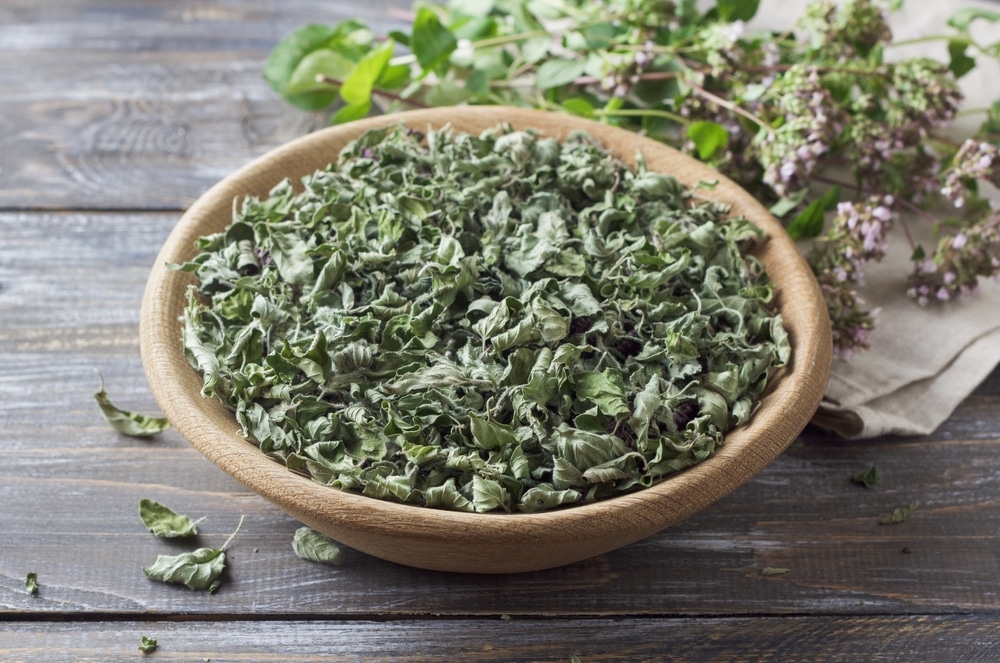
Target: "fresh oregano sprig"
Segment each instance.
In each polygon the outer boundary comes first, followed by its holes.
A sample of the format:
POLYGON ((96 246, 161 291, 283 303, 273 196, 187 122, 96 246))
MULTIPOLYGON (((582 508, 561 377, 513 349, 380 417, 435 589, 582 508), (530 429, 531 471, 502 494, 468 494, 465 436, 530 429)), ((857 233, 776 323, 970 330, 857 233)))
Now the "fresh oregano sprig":
POLYGON ((962 101, 956 80, 1000 52, 1000 43, 979 43, 971 30, 976 23, 1000 21, 1000 13, 974 7, 957 11, 944 34, 924 38, 948 43, 948 60, 886 58, 896 45, 886 17, 902 0, 813 1, 798 20, 771 32, 748 34, 744 24, 755 16, 760 1, 721 0, 704 10, 693 0, 453 0, 445 4, 419 3, 406 27, 379 38, 357 19, 330 26, 311 24, 293 32, 276 46, 264 70, 265 79, 288 101, 311 111, 334 105, 333 123, 344 122, 381 110, 462 104, 506 104, 555 110, 641 131, 717 167, 769 205, 795 238, 814 242, 807 254, 829 304, 836 350, 842 357, 867 346, 876 320, 856 291, 869 261, 882 259, 890 231, 910 237, 906 224, 931 223, 937 238, 933 247, 911 243, 913 268, 906 292, 922 305, 974 291, 980 278, 1000 274, 1000 217, 979 193, 980 183, 1000 184, 1000 101, 981 111, 986 119, 971 139, 957 144, 943 137, 962 101))
POLYGON ((791 349, 780 317, 768 308, 773 291, 760 263, 746 252, 763 234, 752 223, 641 164, 632 172, 583 133, 562 141, 500 126, 476 136, 444 130, 423 134, 398 125, 370 131, 346 147, 330 167, 304 179, 301 191, 284 181, 262 199, 246 199, 227 230, 198 240, 199 255, 181 268, 199 277, 184 316, 184 343, 191 362, 204 376, 203 392, 230 405, 243 431, 264 453, 325 484, 382 499, 464 511, 535 511, 600 499, 642 487, 710 456, 729 429, 749 420, 773 370, 787 362, 791 349))

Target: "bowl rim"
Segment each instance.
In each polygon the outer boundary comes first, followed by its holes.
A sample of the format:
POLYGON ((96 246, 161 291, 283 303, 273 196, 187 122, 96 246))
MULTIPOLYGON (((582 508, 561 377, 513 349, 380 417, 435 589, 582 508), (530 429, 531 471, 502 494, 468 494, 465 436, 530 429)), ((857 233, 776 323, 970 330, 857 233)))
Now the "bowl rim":
POLYGON ((630 131, 578 117, 500 105, 418 110, 378 116, 316 131, 270 151, 243 166, 210 188, 184 213, 161 248, 146 285, 140 316, 140 353, 151 391, 169 421, 197 450, 239 482, 299 520, 363 552, 413 566, 471 572, 507 572, 551 567, 599 554, 646 537, 695 513, 744 484, 784 451, 809 421, 821 401, 829 377, 832 349, 829 320, 818 283, 791 238, 761 203, 719 172, 663 144, 630 131), (418 130, 447 126, 468 133, 505 123, 562 139, 572 131, 584 130, 633 168, 639 151, 651 171, 668 172, 693 189, 701 181, 716 181, 715 187, 699 189, 699 196, 730 203, 733 215, 743 215, 766 231, 768 239, 755 251, 767 268, 792 346, 792 359, 766 391, 751 421, 730 431, 712 457, 641 490, 591 503, 536 513, 464 513, 384 501, 332 488, 290 471, 240 435, 234 416, 219 400, 200 397, 201 377, 188 363, 182 348, 179 315, 184 310, 184 294, 195 277, 167 267, 168 263, 182 263, 194 256, 194 239, 229 224, 236 196, 263 195, 286 176, 294 182, 337 159, 339 148, 368 129, 402 122, 418 130), (577 547, 543 561, 528 553, 506 562, 513 549, 549 543, 549 549, 577 547), (441 559, 414 559, 413 549, 435 555, 441 559), (560 544, 553 545, 553 531, 558 531, 560 544), (495 555, 482 551, 493 546, 495 555), (487 555, 478 562, 473 554, 487 555))

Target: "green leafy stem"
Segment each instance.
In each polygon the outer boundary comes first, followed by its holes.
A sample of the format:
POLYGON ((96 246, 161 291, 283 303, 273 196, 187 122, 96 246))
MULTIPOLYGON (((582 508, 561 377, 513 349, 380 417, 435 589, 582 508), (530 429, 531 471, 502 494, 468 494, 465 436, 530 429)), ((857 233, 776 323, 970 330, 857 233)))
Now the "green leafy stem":
MULTIPOLYGON (((589 118, 637 131, 675 147, 719 169, 764 202, 785 224, 794 239, 818 241, 827 257, 812 265, 821 281, 853 254, 845 234, 833 227, 840 202, 868 205, 875 200, 894 200, 893 209, 910 212, 916 199, 922 210, 932 210, 955 190, 947 178, 962 166, 954 160, 962 145, 935 141, 955 116, 960 95, 956 82, 985 59, 1000 57, 1000 42, 984 43, 970 32, 974 25, 1000 22, 1000 13, 978 8, 959 9, 948 22, 949 32, 893 42, 886 16, 902 1, 850 0, 841 4, 820 0, 809 5, 795 24, 779 32, 746 33, 744 23, 756 16, 760 1, 720 0, 705 10, 692 0, 611 0, 599 3, 576 0, 452 0, 447 4, 421 4, 409 15, 407 27, 378 36, 356 18, 331 26, 310 23, 295 30, 275 46, 262 73, 269 84, 290 103, 309 111, 333 108, 332 123, 344 123, 376 112, 464 104, 497 104, 539 108, 589 118), (933 41, 947 42, 947 60, 884 58, 886 49, 933 41), (822 174, 838 168, 854 179, 853 185, 830 189, 822 174)), ((939 236, 981 227, 992 216, 973 176, 960 179, 967 191, 962 208, 917 215, 932 221, 939 236)), ((975 139, 1000 145, 1000 102, 988 107, 975 139)), ((913 247, 915 258, 934 254, 941 277, 956 269, 952 255, 913 247)), ((992 275, 990 261, 972 264, 964 280, 992 275)), ((871 317, 854 301, 850 321, 872 325, 871 317)), ((842 304, 854 280, 827 292, 842 304)), ((863 338, 846 327, 839 338, 863 338)), ((980 178, 1000 182, 995 168, 980 178)), ((898 225, 908 237, 912 235, 902 219, 898 225)))

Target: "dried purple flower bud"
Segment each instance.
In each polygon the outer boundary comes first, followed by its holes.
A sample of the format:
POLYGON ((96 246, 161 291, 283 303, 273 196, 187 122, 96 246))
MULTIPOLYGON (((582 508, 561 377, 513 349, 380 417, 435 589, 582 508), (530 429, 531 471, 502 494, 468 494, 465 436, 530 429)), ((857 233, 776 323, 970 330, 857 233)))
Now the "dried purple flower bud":
POLYGON ((944 172, 944 184, 941 188, 941 194, 957 207, 962 207, 967 196, 971 193, 970 184, 979 181, 986 181, 1000 185, 1000 168, 993 168, 994 162, 1000 166, 1000 148, 989 143, 968 139, 961 146, 953 158, 951 166, 944 172))
POLYGON ((764 168, 763 180, 781 196, 786 196, 806 186, 821 156, 827 152, 840 131, 841 117, 838 107, 827 90, 822 86, 816 69, 803 65, 796 65, 788 70, 768 91, 762 101, 776 114, 784 116, 784 121, 777 129, 761 131, 755 140, 759 150, 759 159, 764 168))
POLYGON ((908 294, 922 304, 927 304, 932 292, 937 300, 946 301, 976 291, 979 277, 1000 277, 1000 212, 994 211, 991 215, 962 229, 953 235, 947 235, 940 238, 932 256, 915 261, 908 294))

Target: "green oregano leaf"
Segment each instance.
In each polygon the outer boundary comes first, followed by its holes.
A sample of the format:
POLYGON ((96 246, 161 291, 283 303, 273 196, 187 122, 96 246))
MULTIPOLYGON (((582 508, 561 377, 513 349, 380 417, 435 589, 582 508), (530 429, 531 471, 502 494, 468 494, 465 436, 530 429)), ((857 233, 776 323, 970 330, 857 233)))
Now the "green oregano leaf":
POLYGON ((544 90, 563 86, 573 82, 584 73, 586 63, 582 60, 560 59, 549 59, 540 65, 535 76, 535 83, 539 89, 544 90))
MULTIPOLYGON (((290 84, 300 63, 312 53, 325 47, 335 33, 331 27, 319 24, 309 24, 300 27, 289 34, 278 43, 270 54, 263 70, 263 76, 266 82, 289 102, 305 110, 317 110, 329 105, 335 96, 335 91, 301 90, 302 76, 295 79, 298 89, 290 89, 290 84)), ((315 74, 320 72, 312 72, 315 80, 315 74)))
POLYGON ((779 218, 782 218, 802 203, 808 193, 808 188, 803 188, 791 194, 780 199, 769 208, 770 213, 779 218))
POLYGON ((687 136, 693 142, 701 160, 706 161, 710 159, 720 150, 725 149, 728 144, 729 134, 723 126, 715 122, 705 121, 700 121, 690 124, 687 128, 687 136))
POLYGON ((960 78, 975 68, 976 64, 976 60, 965 52, 971 43, 966 39, 953 39, 948 42, 948 50, 950 59, 948 67, 950 71, 954 74, 955 78, 960 78))
POLYGON ((144 654, 152 653, 159 647, 156 639, 143 635, 141 638, 140 644, 137 649, 144 654))
POLYGON ((169 421, 164 417, 149 416, 121 409, 114 405, 109 399, 104 389, 103 376, 101 382, 100 390, 94 395, 103 416, 108 423, 119 432, 129 436, 138 437, 149 437, 161 433, 170 427, 169 421))
POLYGON ((219 578, 225 567, 225 553, 222 549, 200 548, 191 552, 187 552, 176 555, 159 555, 152 565, 143 569, 146 577, 168 583, 181 584, 193 590, 205 590, 212 594, 221 584, 219 578))
POLYGON ((413 22, 412 35, 409 45, 420 66, 424 69, 430 71, 438 70, 446 62, 448 57, 457 47, 457 41, 454 35, 446 27, 442 25, 434 11, 426 7, 420 7, 413 22))
POLYGON ((147 499, 141 499, 139 505, 140 518, 149 530, 156 536, 166 538, 183 538, 198 534, 196 526, 202 519, 192 522, 187 516, 178 514, 167 507, 153 500, 147 499))
POLYGON ((308 527, 303 527, 296 530, 293 537, 292 544, 293 549, 298 557, 305 560, 334 565, 342 564, 342 551, 338 544, 332 539, 323 534, 308 527))
POLYGON ((344 80, 339 92, 341 98, 350 106, 358 107, 371 102, 371 96, 376 82, 384 72, 393 53, 394 43, 391 39, 387 41, 357 62, 354 67, 344 80))
POLYGON ((983 20, 992 23, 1000 21, 1000 12, 976 8, 964 8, 957 11, 947 22, 949 26, 961 31, 967 31, 972 22, 978 20, 983 20))
POLYGON ((321 92, 312 99, 328 99, 324 105, 329 104, 339 88, 327 81, 332 80, 343 80, 353 68, 356 63, 333 50, 324 48, 313 51, 305 56, 297 65, 284 86, 284 94, 297 99, 299 94, 305 99, 304 93, 321 92))
POLYGON ((876 466, 871 466, 857 473, 852 477, 852 481, 862 485, 866 488, 871 488, 878 484, 881 478, 880 473, 876 466))
POLYGON ((749 21, 755 16, 759 8, 760 0, 717 0, 716 4, 720 16, 729 21, 749 21))
POLYGON ((213 594, 221 584, 220 577, 225 569, 226 561, 225 551, 242 526, 242 516, 237 528, 221 548, 199 548, 193 551, 174 555, 159 555, 154 563, 148 567, 143 568, 144 574, 149 578, 163 582, 183 585, 193 590, 203 590, 213 594))
POLYGON ((761 575, 764 576, 782 575, 788 573, 790 569, 782 567, 766 567, 761 570, 761 575))
POLYGON ((595 109, 594 105, 589 99, 582 97, 572 97, 561 101, 562 108, 571 114, 586 118, 593 118, 595 109))
POLYGON ((812 202, 794 219, 787 229, 789 235, 795 240, 814 238, 821 234, 823 228, 825 212, 835 209, 841 198, 841 186, 834 186, 823 195, 812 202))
POLYGON ((33 572, 29 572, 26 577, 25 584, 25 591, 29 594, 34 596, 38 594, 39 588, 37 576, 37 573, 33 572))
POLYGON ((896 508, 891 512, 887 514, 880 519, 880 523, 884 525, 899 524, 907 521, 911 516, 917 505, 915 502, 904 506, 896 508))

